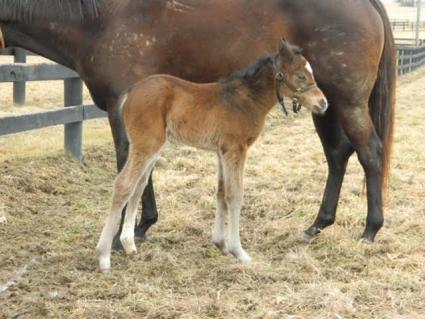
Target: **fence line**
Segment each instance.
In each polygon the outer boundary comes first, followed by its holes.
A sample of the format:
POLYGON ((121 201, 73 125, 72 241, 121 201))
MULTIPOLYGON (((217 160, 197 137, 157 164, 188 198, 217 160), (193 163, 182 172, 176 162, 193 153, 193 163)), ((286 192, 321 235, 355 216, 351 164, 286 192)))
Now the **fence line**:
MULTIPOLYGON (((390 20, 390 22, 394 31, 415 31, 416 29, 417 22, 406 19, 402 20, 403 19, 393 19, 395 20, 390 20)), ((420 30, 424 30, 425 28, 425 23, 424 21, 420 21, 422 22, 419 22, 419 28, 420 30)))
POLYGON ((425 46, 416 47, 414 46, 398 46, 397 52, 398 70, 398 75, 403 75, 411 72, 424 65, 425 63, 425 46))

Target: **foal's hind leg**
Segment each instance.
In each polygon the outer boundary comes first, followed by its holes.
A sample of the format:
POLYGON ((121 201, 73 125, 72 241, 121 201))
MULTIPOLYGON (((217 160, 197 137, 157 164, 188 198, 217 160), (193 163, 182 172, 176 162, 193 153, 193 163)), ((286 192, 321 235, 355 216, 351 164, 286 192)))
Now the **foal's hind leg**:
POLYGON ((146 159, 146 161, 151 163, 143 173, 134 192, 130 198, 128 202, 123 225, 122 230, 120 237, 120 240, 126 253, 131 254, 137 252, 137 250, 134 239, 135 233, 134 233, 136 218, 140 197, 143 193, 146 187, 152 169, 155 164, 156 160, 154 159, 146 159))
POLYGON ((217 200, 217 204, 213 229, 212 236, 212 241, 222 252, 226 252, 225 233, 224 234, 225 222, 225 215, 227 211, 227 206, 225 198, 224 177, 222 164, 220 158, 218 160, 218 177, 217 200))
POLYGON ((241 246, 239 228, 240 211, 242 206, 243 198, 243 173, 246 156, 247 151, 245 147, 237 147, 237 149, 231 150, 221 156, 223 168, 225 192, 225 199, 227 206, 229 215, 228 238, 228 251, 244 263, 249 263, 251 259, 241 246))
POLYGON ((323 229, 331 225, 335 222, 336 214, 340 192, 348 160, 354 151, 351 144, 338 121, 333 110, 329 109, 324 117, 313 117, 315 126, 321 140, 328 164, 328 176, 320 210, 313 224, 305 232, 307 236, 312 237, 316 235, 323 229))

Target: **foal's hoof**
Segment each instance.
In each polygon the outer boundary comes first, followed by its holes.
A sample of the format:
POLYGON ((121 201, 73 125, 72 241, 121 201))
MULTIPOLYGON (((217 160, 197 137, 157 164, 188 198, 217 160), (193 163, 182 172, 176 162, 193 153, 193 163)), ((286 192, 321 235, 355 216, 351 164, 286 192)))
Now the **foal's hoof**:
POLYGON ((99 257, 99 264, 100 270, 102 273, 106 273, 110 272, 111 268, 111 266, 110 257, 99 257))
POLYGON ((245 264, 249 264, 252 260, 252 258, 242 249, 229 249, 229 253, 230 253, 235 257, 242 263, 245 264))
POLYGON ((242 264, 248 264, 252 262, 252 258, 247 254, 244 252, 245 253, 237 257, 242 264))
POLYGON ((120 238, 120 240, 125 251, 127 255, 131 255, 137 253, 137 248, 135 244, 133 239, 131 238, 120 238))
POLYGON ((214 245, 225 255, 229 254, 228 253, 226 242, 224 240, 222 241, 213 241, 214 245))

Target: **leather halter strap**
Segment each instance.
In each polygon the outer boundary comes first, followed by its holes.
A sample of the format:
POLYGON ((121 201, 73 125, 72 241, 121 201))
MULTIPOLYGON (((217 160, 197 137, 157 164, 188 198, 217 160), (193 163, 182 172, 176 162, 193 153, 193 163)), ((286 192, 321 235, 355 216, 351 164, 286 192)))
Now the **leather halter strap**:
POLYGON ((5 47, 5 42, 1 27, 0 28, 0 49, 4 49, 5 47))
POLYGON ((305 93, 313 89, 317 88, 317 84, 315 83, 312 85, 304 88, 298 87, 298 88, 286 78, 284 73, 277 68, 276 61, 276 56, 272 60, 273 68, 275 72, 275 83, 276 93, 277 99, 283 109, 284 113, 288 116, 288 113, 284 104, 284 99, 280 92, 280 88, 282 84, 283 84, 295 94, 292 96, 293 110, 294 114, 300 111, 302 105, 300 102, 300 97, 305 93))

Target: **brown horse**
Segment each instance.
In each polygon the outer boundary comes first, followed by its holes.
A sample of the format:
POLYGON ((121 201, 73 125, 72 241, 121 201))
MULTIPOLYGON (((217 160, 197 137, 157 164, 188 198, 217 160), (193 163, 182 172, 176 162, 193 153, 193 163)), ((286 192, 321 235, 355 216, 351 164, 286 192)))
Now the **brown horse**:
POLYGON ((213 231, 213 242, 224 252, 230 252, 243 263, 248 263, 251 259, 241 246, 239 234, 239 217, 243 199, 243 171, 248 149, 258 137, 263 127, 266 116, 276 103, 276 92, 280 92, 280 86, 283 82, 283 95, 291 98, 316 114, 324 114, 328 107, 327 100, 315 82, 311 67, 298 48, 290 46, 285 40, 280 40, 277 54, 260 59, 252 65, 219 82, 204 84, 197 84, 167 75, 158 75, 150 76, 134 86, 122 99, 121 110, 124 124, 130 144, 128 160, 115 181, 111 209, 97 247, 101 271, 110 270, 110 259, 113 237, 117 230, 121 211, 127 205, 123 229, 120 239, 128 255, 137 251, 134 239, 134 229, 138 204, 152 170, 167 139, 175 140, 185 144, 217 153, 219 164, 217 202, 217 209, 213 231), (229 216, 228 246, 225 242, 224 227, 226 210, 229 216))
MULTIPOLYGON (((379 0, 163 0, 73 0, 49 1, 0 0, 0 22, 7 45, 23 47, 77 70, 87 85, 97 105, 108 112, 116 149, 119 170, 124 165, 128 148, 128 142, 117 109, 117 100, 122 92, 140 79, 153 74, 164 73, 197 82, 212 82, 273 50, 277 40, 283 36, 304 49, 303 53, 315 69, 317 81, 329 100, 331 107, 324 117, 312 116, 329 164, 329 173, 322 203, 317 218, 306 234, 313 236, 334 222, 342 182, 349 157, 356 152, 366 174, 368 206, 366 226, 363 237, 372 241, 383 223, 382 193, 388 176, 394 111, 395 67, 395 53, 391 28, 385 11, 379 0)), ((150 181, 143 196, 143 219, 135 231, 141 235, 157 220, 157 214, 152 185, 150 181)))

